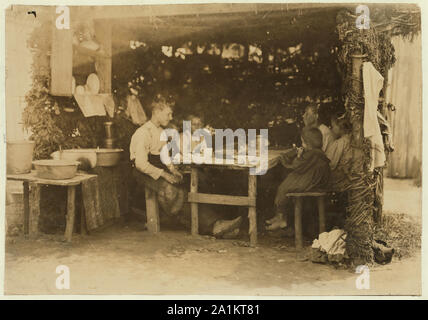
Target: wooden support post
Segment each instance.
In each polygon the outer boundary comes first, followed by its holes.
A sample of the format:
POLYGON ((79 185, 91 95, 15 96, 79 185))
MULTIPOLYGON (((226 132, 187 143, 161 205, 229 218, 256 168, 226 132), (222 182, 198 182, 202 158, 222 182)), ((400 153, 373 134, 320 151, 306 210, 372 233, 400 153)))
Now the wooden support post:
POLYGON ((74 185, 70 185, 67 189, 67 207, 66 222, 66 226, 65 233, 64 237, 67 242, 71 242, 75 219, 75 202, 76 186, 74 185))
POLYGON ((29 236, 32 237, 36 237, 38 234, 38 228, 40 212, 40 196, 41 186, 36 183, 31 182, 29 185, 30 189, 29 194, 30 201, 29 206, 29 236))
POLYGON ((296 250, 300 252, 303 248, 303 241, 302 220, 302 197, 296 197, 295 204, 295 242, 296 250))
POLYGON ((322 196, 318 197, 317 198, 318 207, 319 221, 319 233, 322 233, 326 231, 325 211, 325 198, 322 196))
MULTIPOLYGON (((257 245, 257 217, 256 206, 249 206, 248 213, 249 223, 249 227, 250 245, 254 247, 257 245)), ((249 198, 254 198, 255 200, 257 193, 257 177, 256 175, 252 175, 248 172, 249 176, 248 189, 248 194, 249 198)))
POLYGON ((149 232, 154 233, 158 233, 160 230, 159 211, 158 202, 156 197, 156 193, 152 190, 146 187, 145 190, 146 206, 147 224, 147 228, 149 232))
MULTIPOLYGON (((198 207, 198 203, 192 201, 191 206, 191 234, 196 236, 199 232, 198 207)), ((191 193, 197 193, 198 191, 198 169, 194 167, 192 167, 191 172, 191 184, 190 189, 191 193)))
POLYGON ((30 215, 29 203, 30 199, 29 198, 29 185, 28 181, 24 181, 23 184, 23 192, 24 212, 24 234, 27 235, 28 235, 29 231, 29 213, 30 215))
POLYGON ((73 50, 72 43, 73 31, 70 29, 58 29, 53 22, 52 25, 52 40, 51 44, 50 67, 51 74, 50 89, 50 93, 55 96, 72 96, 72 60, 73 50))

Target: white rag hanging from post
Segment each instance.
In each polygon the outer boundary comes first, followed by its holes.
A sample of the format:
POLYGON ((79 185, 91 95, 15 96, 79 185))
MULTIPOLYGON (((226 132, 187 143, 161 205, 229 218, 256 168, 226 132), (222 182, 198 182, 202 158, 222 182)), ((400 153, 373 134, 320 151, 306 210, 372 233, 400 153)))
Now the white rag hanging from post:
POLYGON ((383 86, 383 76, 376 70, 371 62, 365 62, 363 65, 363 74, 364 96, 365 101, 364 114, 364 121, 363 125, 364 131, 364 137, 370 140, 371 146, 371 159, 370 172, 375 168, 384 166, 386 160, 383 141, 377 115, 378 100, 380 91, 383 86))

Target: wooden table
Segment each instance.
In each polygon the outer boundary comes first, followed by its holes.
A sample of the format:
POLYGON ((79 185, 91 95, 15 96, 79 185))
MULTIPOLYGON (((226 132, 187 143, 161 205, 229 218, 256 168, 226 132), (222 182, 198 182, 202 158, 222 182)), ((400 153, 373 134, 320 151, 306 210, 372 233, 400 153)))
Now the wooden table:
MULTIPOLYGON (((199 226, 198 217, 198 203, 228 205, 248 207, 249 229, 250 242, 251 246, 257 246, 257 216, 256 207, 257 185, 257 175, 250 175, 250 169, 255 167, 255 165, 247 164, 215 164, 213 159, 212 164, 191 164, 191 177, 190 192, 188 195, 188 200, 191 204, 191 232, 193 235, 197 235, 199 226), (248 173, 248 196, 238 196, 202 193, 198 193, 198 168, 202 167, 206 167, 236 170, 246 170, 248 173)), ((287 150, 269 150, 268 155, 268 170, 278 164, 281 153, 285 152, 287 150)))
MULTIPOLYGON (((98 175, 92 175, 79 172, 74 178, 61 180, 42 179, 36 176, 36 171, 32 171, 31 173, 23 174, 8 174, 7 179, 12 180, 23 181, 24 193, 24 233, 29 235, 30 237, 34 237, 38 235, 40 210, 40 193, 42 185, 54 185, 67 187, 67 208, 65 238, 66 242, 71 242, 72 234, 74 228, 75 212, 75 202, 76 186, 81 185, 82 182, 91 179, 96 179, 98 175)), ((85 229, 84 224, 85 223, 84 210, 81 210, 82 231, 85 229)))

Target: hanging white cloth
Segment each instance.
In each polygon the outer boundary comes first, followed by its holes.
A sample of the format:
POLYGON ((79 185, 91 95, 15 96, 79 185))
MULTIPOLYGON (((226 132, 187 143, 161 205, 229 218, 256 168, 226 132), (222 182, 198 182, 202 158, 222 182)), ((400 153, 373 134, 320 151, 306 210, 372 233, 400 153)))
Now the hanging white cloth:
POLYGON ((384 149, 383 141, 377 115, 378 100, 380 91, 383 86, 383 76, 376 70, 371 62, 365 62, 363 65, 363 79, 365 103, 364 112, 364 121, 363 125, 364 131, 364 137, 370 140, 371 144, 371 163, 370 168, 371 172, 375 168, 384 166, 386 159, 384 149))

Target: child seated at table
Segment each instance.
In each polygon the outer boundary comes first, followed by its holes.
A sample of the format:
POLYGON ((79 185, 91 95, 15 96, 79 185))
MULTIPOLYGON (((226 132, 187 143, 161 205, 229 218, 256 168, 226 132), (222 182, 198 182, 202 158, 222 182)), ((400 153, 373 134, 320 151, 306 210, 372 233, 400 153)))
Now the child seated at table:
POLYGON ((329 161, 322 150, 323 139, 322 134, 318 128, 305 127, 301 133, 302 148, 296 148, 281 155, 281 162, 283 166, 292 170, 278 188, 275 199, 275 205, 276 215, 271 219, 266 221, 267 225, 266 230, 274 230, 287 227, 287 219, 285 210, 288 199, 287 194, 294 192, 308 192, 321 191, 326 189, 329 181, 330 173, 329 161))
POLYGON ((351 126, 344 116, 337 114, 332 116, 331 120, 332 132, 335 139, 329 145, 326 151, 326 155, 330 162, 331 173, 330 182, 330 189, 334 191, 341 192, 346 191, 350 184, 350 172, 352 163, 351 136, 350 138, 351 126))

